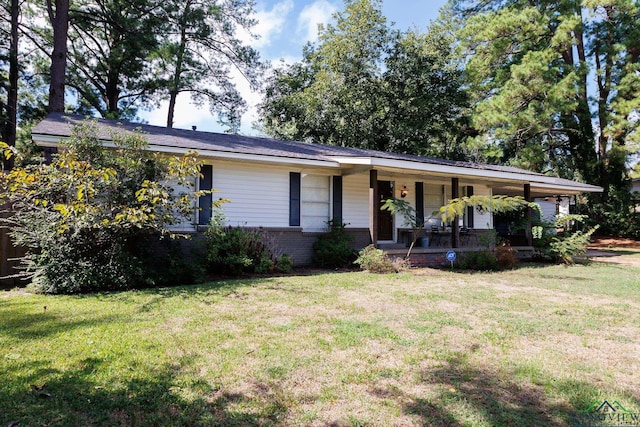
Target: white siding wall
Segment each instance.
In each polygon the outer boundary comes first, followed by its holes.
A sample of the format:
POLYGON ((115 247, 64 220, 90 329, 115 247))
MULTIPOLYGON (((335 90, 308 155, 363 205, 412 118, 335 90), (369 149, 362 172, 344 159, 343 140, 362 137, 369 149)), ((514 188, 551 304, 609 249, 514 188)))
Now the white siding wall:
POLYGON ((429 221, 429 224, 432 224, 438 226, 441 224, 441 220, 437 217, 432 217, 433 212, 441 207, 443 203, 442 184, 438 184, 424 183, 424 202, 425 206, 424 209, 425 219, 429 221))
MULTIPOLYGON (((489 229, 493 228, 493 214, 486 212, 480 212, 476 209, 474 209, 474 229, 489 229)), ((492 196, 492 189, 486 186, 474 185, 474 194, 481 196, 492 196)))
MULTIPOLYGON (((168 227, 170 231, 177 232, 191 232, 195 231, 196 223, 196 218, 197 212, 192 215, 192 218, 181 218, 180 222, 168 227)), ((180 185, 174 182, 170 182, 168 183, 173 190, 173 196, 178 197, 183 193, 191 194, 195 189, 195 185, 180 185)), ((192 181, 193 184, 195 184, 195 177, 192 181)))
POLYGON ((266 227, 289 227, 289 169, 282 167, 247 165, 239 163, 213 163, 213 188, 219 191, 213 194, 213 198, 226 198, 231 202, 223 204, 222 208, 228 224, 233 226, 266 227))
MULTIPOLYGON (((393 182, 393 194, 395 198, 401 199, 401 191, 405 185, 407 190, 407 196, 403 199, 409 203, 412 208, 416 209, 415 184, 415 180, 410 180, 406 178, 398 177, 385 177, 381 179, 393 182)), ((411 228, 412 224, 407 224, 406 219, 402 215, 396 214, 394 217, 394 233, 396 228, 411 228)))
MULTIPOLYGON (((213 187, 218 191, 213 194, 213 198, 228 198, 230 202, 223 205, 223 211, 228 224, 258 227, 289 227, 289 174, 291 170, 285 167, 262 167, 237 163, 215 163, 213 167, 213 187)), ((301 225, 305 231, 320 231, 326 229, 326 222, 331 218, 331 180, 329 176, 320 175, 302 174, 301 195, 301 225)), ((350 228, 369 228, 369 175, 364 173, 343 176, 343 220, 350 228)), ((424 207, 425 219, 451 198, 451 185, 424 182, 424 207)), ((398 198, 401 187, 406 184, 408 191, 407 199, 415 208, 415 180, 409 180, 403 177, 381 176, 380 179, 394 182, 394 194, 398 198)), ((493 227, 492 214, 474 211, 474 228, 484 229, 493 227)), ((475 195, 492 195, 491 188, 481 185, 473 185, 475 195)), ((395 228, 404 226, 404 218, 396 217, 395 228)))
POLYGON ((541 216, 543 220, 548 221, 554 221, 556 212, 556 202, 551 200, 535 199, 534 202, 538 203, 541 209, 541 216))
MULTIPOLYGON (((534 201, 540 205, 541 209, 541 216, 544 221, 554 222, 556 218, 557 203, 554 197, 548 200, 542 199, 535 199, 534 201)), ((559 207, 559 212, 560 216, 569 214, 569 198, 563 197, 559 207)))
POLYGON ((304 231, 324 231, 327 227, 327 222, 330 217, 330 178, 327 176, 303 174, 301 186, 301 225, 304 231))
POLYGON ((369 228, 369 174, 356 174, 343 177, 343 222, 352 228, 369 228))

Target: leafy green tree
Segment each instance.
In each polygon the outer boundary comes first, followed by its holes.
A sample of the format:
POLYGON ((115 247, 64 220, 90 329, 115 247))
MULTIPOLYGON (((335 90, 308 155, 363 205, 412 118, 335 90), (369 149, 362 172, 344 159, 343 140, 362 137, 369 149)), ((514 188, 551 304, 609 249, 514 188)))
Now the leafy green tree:
POLYGON ((347 0, 344 11, 334 14, 335 24, 320 28, 318 43, 304 47, 302 61, 276 71, 268 83, 264 102, 260 107, 263 128, 268 134, 279 138, 307 140, 326 144, 458 158, 463 154, 456 147, 466 99, 461 87, 461 73, 452 60, 452 36, 446 34, 449 24, 444 21, 432 33, 422 34, 415 30, 401 33, 393 29, 382 14, 380 0, 347 0))
MULTIPOLYGON (((0 23, 0 44, 2 47, 2 52, 0 55, 0 76, 0 127, 1 137, 9 146, 15 146, 17 126, 18 84, 18 75, 19 71, 18 56, 18 44, 19 40, 18 31, 18 27, 21 9, 18 0, 13 0, 2 4, 3 15, 9 17, 8 22, 4 18, 0 23), (5 75, 5 65, 7 72, 5 75)), ((12 161, 9 159, 3 159, 3 166, 6 168, 12 168, 12 161)))
POLYGON ((390 54, 385 60, 385 71, 383 77, 384 91, 388 108, 385 124, 385 130, 390 140, 387 150, 453 159, 464 159, 466 154, 462 143, 471 131, 468 120, 469 110, 468 96, 462 88, 464 84, 462 66, 456 60, 454 53, 454 40, 450 18, 445 15, 431 25, 428 32, 423 34, 413 30, 402 34, 393 45, 390 54))
POLYGON ((265 102, 261 108, 266 131, 274 136, 308 140, 334 145, 384 149, 388 142, 381 130, 385 109, 380 82, 382 72, 383 56, 389 48, 391 36, 384 17, 380 14, 380 0, 347 0, 344 11, 335 15, 336 24, 320 28, 318 46, 307 45, 304 50, 302 62, 276 72, 266 91, 265 102))
POLYGON ((239 29, 249 31, 256 22, 250 18, 254 4, 249 0, 189 0, 185 2, 149 0, 77 0, 69 4, 69 0, 36 0, 28 4, 27 14, 28 22, 22 27, 30 43, 39 53, 31 62, 31 66, 50 77, 50 111, 62 111, 66 108, 82 114, 114 118, 133 119, 140 108, 153 108, 163 99, 169 100, 168 126, 172 127, 177 95, 188 92, 199 105, 208 102, 212 113, 219 114, 222 121, 237 130, 245 104, 233 82, 232 74, 235 70, 256 88, 264 68, 255 50, 241 43, 236 34, 239 29), (65 87, 74 94, 75 107, 64 106, 65 87), (67 35, 69 51, 65 51, 67 35))
MULTIPOLYGON (((24 16, 23 12, 27 3, 23 0, 6 0, 0 6, 0 10, 4 11, 0 19, 0 140, 11 146, 24 146, 26 140, 30 140, 30 135, 25 138, 27 131, 31 127, 30 123, 41 118, 46 115, 49 85, 38 70, 45 67, 35 66, 35 60, 30 54, 30 46, 26 45, 29 40, 25 35, 24 16)), ((4 169, 11 169, 14 159, 4 159, 0 158, 4 169)))
POLYGON ((36 288, 46 293, 73 293, 127 288, 147 284, 151 278, 150 273, 144 269, 144 250, 149 242, 144 240, 160 235, 172 236, 169 226, 192 216, 195 208, 194 199, 203 193, 188 189, 200 168, 194 152, 179 158, 167 158, 145 150, 146 140, 140 133, 116 133, 111 135, 116 149, 106 149, 99 141, 96 126, 90 121, 74 128, 72 135, 52 163, 16 167, 6 174, 0 174, 0 204, 7 202, 12 208, 11 215, 2 219, 3 226, 8 226, 15 243, 26 248, 28 252, 23 263, 36 288), (188 190, 180 193, 173 190, 172 183, 188 190))
POLYGON ((618 188, 624 184, 626 154, 638 149, 638 113, 640 105, 640 79, 638 58, 640 54, 639 3, 633 0, 564 0, 555 2, 541 1, 475 1, 453 0, 454 7, 466 21, 460 35, 462 44, 468 57, 467 72, 474 97, 473 125, 481 132, 474 145, 486 160, 510 164, 601 185, 605 191, 602 199, 607 200, 610 187, 618 188))
POLYGON ((231 79, 230 70, 235 69, 256 88, 263 66, 260 62, 258 53, 253 48, 243 45, 236 35, 238 28, 249 31, 256 22, 249 18, 253 9, 253 2, 246 0, 188 0, 163 2, 162 15, 166 17, 167 31, 163 36, 160 46, 154 54, 155 61, 162 80, 158 98, 163 98, 168 95, 169 101, 167 120, 167 127, 172 127, 177 96, 182 93, 189 93, 192 99, 200 105, 208 101, 211 112, 220 116, 221 120, 231 128, 237 130, 241 114, 245 108, 245 104, 231 79))

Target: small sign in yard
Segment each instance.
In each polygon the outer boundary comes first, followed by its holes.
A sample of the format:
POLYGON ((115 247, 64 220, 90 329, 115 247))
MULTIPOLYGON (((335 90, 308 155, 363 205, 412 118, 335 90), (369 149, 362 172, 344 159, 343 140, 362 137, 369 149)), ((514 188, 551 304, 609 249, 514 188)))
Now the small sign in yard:
POLYGON ((454 251, 451 250, 446 253, 446 259, 451 262, 451 266, 453 269, 453 264, 457 257, 457 255, 455 251, 454 251))

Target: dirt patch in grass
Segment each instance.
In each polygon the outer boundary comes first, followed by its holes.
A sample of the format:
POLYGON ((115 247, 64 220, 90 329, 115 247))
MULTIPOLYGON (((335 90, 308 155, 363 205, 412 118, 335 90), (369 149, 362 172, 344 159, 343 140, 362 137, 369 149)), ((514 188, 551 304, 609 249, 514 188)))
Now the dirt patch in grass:
POLYGON ((597 249, 618 248, 629 248, 640 249, 640 241, 632 239, 624 238, 604 237, 600 237, 595 239, 589 244, 589 248, 597 249))
POLYGON ((640 249, 620 249, 618 248, 614 250, 600 249, 588 249, 585 257, 590 261, 609 263, 632 266, 636 267, 640 267, 640 249))

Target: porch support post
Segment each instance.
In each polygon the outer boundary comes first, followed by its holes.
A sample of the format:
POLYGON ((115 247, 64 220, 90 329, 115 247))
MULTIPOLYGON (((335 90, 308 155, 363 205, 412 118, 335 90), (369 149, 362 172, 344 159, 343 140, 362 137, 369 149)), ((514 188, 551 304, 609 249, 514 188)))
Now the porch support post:
POLYGON ((377 245, 378 239, 378 231, 379 209, 379 198, 377 180, 378 182, 378 175, 377 170, 370 170, 369 200, 369 223, 371 242, 373 245, 377 245))
MULTIPOLYGON (((533 245, 532 228, 532 212, 531 208, 527 207, 525 221, 526 221, 525 232, 525 236, 528 247, 533 245)), ((531 193, 531 187, 529 183, 524 184, 524 199, 528 202, 532 202, 531 193)))
MULTIPOLYGON (((452 232, 451 238, 452 248, 457 248, 459 241, 459 216, 455 216, 454 220, 451 228, 452 232)), ((452 193, 452 199, 455 199, 459 197, 459 178, 455 177, 451 179, 452 193)))

